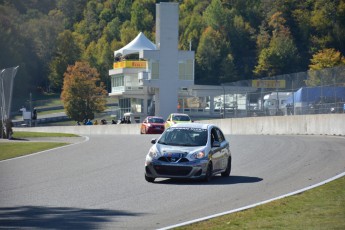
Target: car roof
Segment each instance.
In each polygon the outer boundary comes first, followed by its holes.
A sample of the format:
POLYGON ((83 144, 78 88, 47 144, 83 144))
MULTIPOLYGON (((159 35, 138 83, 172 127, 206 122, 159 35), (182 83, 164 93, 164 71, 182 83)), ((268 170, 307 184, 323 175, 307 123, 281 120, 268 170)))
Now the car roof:
POLYGON ((157 118, 164 119, 162 117, 158 116, 148 116, 145 118, 157 118))
POLYGON ((180 113, 173 113, 170 115, 174 115, 185 116, 190 116, 188 114, 180 113))
POLYGON ((194 128, 207 129, 212 126, 215 126, 211 124, 202 123, 198 123, 194 122, 195 123, 181 123, 175 124, 172 126, 170 127, 179 127, 190 128, 194 128))

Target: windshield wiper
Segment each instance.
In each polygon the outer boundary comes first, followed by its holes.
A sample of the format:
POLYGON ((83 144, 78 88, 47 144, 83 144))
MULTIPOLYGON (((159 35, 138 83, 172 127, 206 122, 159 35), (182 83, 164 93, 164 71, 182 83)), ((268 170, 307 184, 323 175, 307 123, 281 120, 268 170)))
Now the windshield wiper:
POLYGON ((184 144, 184 146, 197 146, 199 145, 193 144, 186 143, 188 144, 184 144))

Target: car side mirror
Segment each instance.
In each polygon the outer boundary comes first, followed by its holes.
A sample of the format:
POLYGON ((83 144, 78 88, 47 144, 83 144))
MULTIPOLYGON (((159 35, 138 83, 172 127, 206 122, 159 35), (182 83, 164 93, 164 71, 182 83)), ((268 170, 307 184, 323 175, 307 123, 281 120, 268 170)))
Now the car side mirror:
POLYGON ((151 142, 151 144, 155 144, 157 140, 158 139, 152 139, 151 142))
POLYGON ((218 141, 214 141, 212 145, 212 147, 220 147, 220 142, 218 141))

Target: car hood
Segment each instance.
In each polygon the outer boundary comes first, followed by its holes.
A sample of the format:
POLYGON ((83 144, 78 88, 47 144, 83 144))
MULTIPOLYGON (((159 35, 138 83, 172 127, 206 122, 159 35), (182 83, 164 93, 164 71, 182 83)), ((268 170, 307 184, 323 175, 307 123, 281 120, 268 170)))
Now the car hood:
POLYGON ((170 152, 179 153, 187 153, 194 152, 198 150, 200 150, 204 148, 204 146, 170 146, 159 144, 156 145, 158 151, 163 154, 166 153, 170 152))
POLYGON ((175 120, 172 122, 177 123, 191 123, 191 121, 175 121, 175 120))

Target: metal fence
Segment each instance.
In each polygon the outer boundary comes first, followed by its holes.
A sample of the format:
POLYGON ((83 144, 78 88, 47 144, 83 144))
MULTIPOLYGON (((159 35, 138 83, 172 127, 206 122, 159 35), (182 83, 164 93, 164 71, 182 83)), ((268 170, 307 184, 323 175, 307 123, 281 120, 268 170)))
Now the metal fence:
MULTIPOLYGON (((254 80, 235 82, 227 85, 242 87, 253 87, 255 91, 240 95, 246 99, 238 100, 239 96, 225 91, 226 96, 218 95, 225 99, 225 106, 220 106, 225 108, 225 117, 267 116, 288 115, 316 114, 337 113, 345 113, 345 66, 338 66, 340 67, 329 68, 318 71, 311 71, 288 74, 254 80)), ((221 109, 220 113, 224 112, 221 109)))

